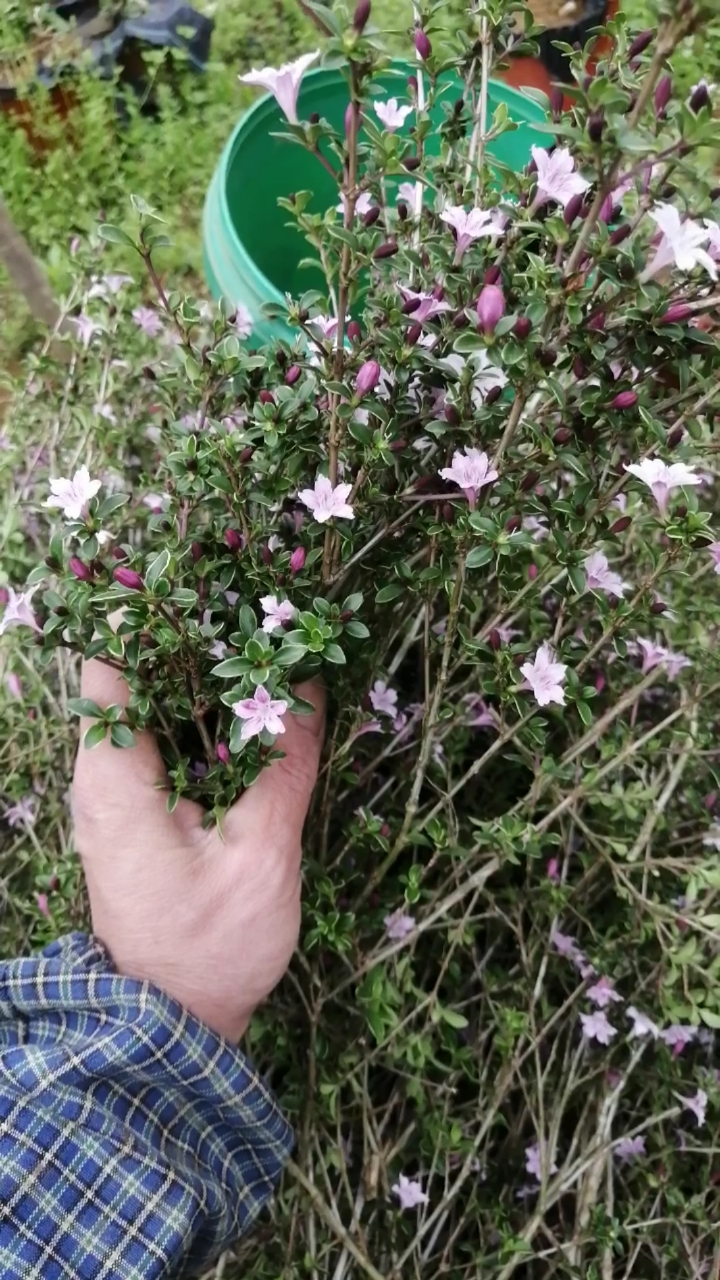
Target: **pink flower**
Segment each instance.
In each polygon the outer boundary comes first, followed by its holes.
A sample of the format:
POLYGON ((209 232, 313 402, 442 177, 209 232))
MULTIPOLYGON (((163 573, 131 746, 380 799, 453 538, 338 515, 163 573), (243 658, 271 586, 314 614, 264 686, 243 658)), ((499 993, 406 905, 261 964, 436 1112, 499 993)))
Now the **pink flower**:
POLYGON ((308 508, 319 523, 324 523, 333 518, 354 519, 354 512, 353 507, 346 502, 352 488, 352 484, 344 483, 333 486, 327 477, 320 475, 315 479, 314 489, 304 489, 299 492, 299 498, 308 508))
POLYGON ((101 487, 101 480, 91 480, 87 467, 83 466, 75 472, 72 480, 66 478, 50 479, 51 497, 42 504, 48 508, 59 507, 67 520, 72 520, 80 519, 90 499, 95 496, 101 487))
POLYGON ((23 690, 21 681, 18 675, 14 672, 8 672, 5 677, 5 681, 6 687, 11 697, 20 700, 23 698, 23 690))
POLYGON ((685 1098, 678 1094, 675 1095, 682 1103, 685 1109, 689 1110, 696 1116, 698 1127, 705 1124, 708 1099, 707 1094, 704 1090, 698 1089, 693 1097, 685 1098))
MULTIPOLYGON (((361 192, 355 202, 355 217, 364 217, 374 206, 373 197, 367 192, 361 192)), ((336 211, 344 215, 345 213, 347 198, 342 192, 340 201, 336 207, 336 211)))
POLYGON ((30 794, 16 802, 5 811, 5 819, 11 828, 33 826, 36 820, 36 797, 30 794))
MULTIPOLYGON (((525 1166, 527 1172, 539 1181, 541 1180, 541 1156, 539 1143, 534 1143, 525 1148, 525 1155, 526 1159, 525 1166)), ((547 1172, 551 1174, 557 1172, 558 1165, 553 1161, 548 1168, 547 1172)))
POLYGON ((320 314, 312 316, 308 322, 313 328, 321 334, 324 339, 332 339, 337 334, 338 321, 336 317, 320 314))
POLYGON ((0 635, 4 634, 9 627, 14 625, 23 626, 29 626, 39 633, 41 629, 37 623, 31 605, 32 596, 37 588, 34 587, 24 592, 16 592, 14 588, 7 587, 8 598, 3 615, 0 621, 0 635))
POLYGON ((124 286, 133 282, 132 277, 119 273, 109 273, 97 279, 96 279, 88 291, 87 298, 99 297, 105 297, 109 292, 112 296, 117 295, 124 286))
POLYGON ((715 574, 720 574, 720 542, 712 542, 707 548, 708 551, 712 558, 714 571, 715 574))
POLYGON ((219 639, 215 639, 210 646, 208 651, 210 655, 220 661, 224 659, 228 651, 228 647, 227 644, 219 639))
POLYGON ((286 622, 290 622, 295 616, 296 610, 289 600, 279 600, 273 594, 260 598, 260 604, 265 615, 262 625, 262 630, 269 634, 279 627, 283 627, 286 622))
POLYGON ((544 642, 538 650, 532 662, 526 662, 520 667, 520 671, 530 687, 539 706, 543 707, 553 703, 565 706, 565 697, 562 687, 567 669, 567 665, 556 661, 554 652, 548 643, 544 642))
POLYGON ((47 893, 38 893, 36 896, 36 901, 38 910, 45 918, 50 919, 50 913, 47 893))
POLYGON ((391 914, 384 917, 384 923, 388 937, 392 940, 403 940, 415 927, 415 921, 413 917, 404 913, 402 906, 391 914))
POLYGON ((556 148, 552 155, 542 148, 533 145, 531 149, 533 159, 537 167, 537 197, 539 202, 556 201, 565 207, 573 196, 584 193, 591 184, 575 172, 575 160, 567 148, 556 148))
POLYGON ((551 942, 559 954, 567 958, 574 959, 583 954, 580 950, 576 941, 571 935, 566 935, 556 928, 551 933, 551 942))
POLYGON ((496 714, 487 705, 480 694, 471 693, 463 696, 469 718, 466 722, 470 727, 491 727, 497 729, 498 723, 496 714))
POLYGON ((580 1018, 583 1036, 589 1040, 594 1040, 603 1045, 607 1046, 618 1033, 616 1029, 610 1024, 604 1011, 598 1011, 591 1014, 580 1013, 580 1018))
POLYGON ((245 304, 238 302, 235 306, 233 322, 233 327, 238 337, 242 340, 248 339, 253 329, 253 318, 251 313, 245 304))
POLYGON ((588 988, 586 993, 589 1000, 601 1009, 605 1008, 610 1004, 614 1002, 622 1002, 622 998, 613 986, 609 979, 603 976, 592 986, 588 988))
POLYGON ((286 732, 281 718, 288 710, 287 700, 273 700, 264 686, 259 685, 253 697, 244 699, 233 705, 232 709, 235 715, 244 721, 241 733, 241 739, 246 740, 267 730, 272 736, 286 732))
POLYGON ((680 671, 692 664, 685 654, 675 653, 666 647, 647 638, 639 637, 636 642, 637 647, 643 654, 641 673, 645 674, 658 665, 663 665, 670 679, 676 678, 680 671))
POLYGON ((432 293, 418 292, 399 285, 399 290, 406 302, 419 301, 418 306, 411 312, 413 323, 421 324, 443 312, 452 309, 449 303, 435 297, 432 293))
POLYGON ((163 322, 155 309, 141 305, 134 309, 132 313, 132 317, 138 327, 147 335, 151 337, 157 336, 163 329, 163 322))
POLYGON ((148 493, 142 497, 142 503, 149 508, 153 514, 159 514, 164 511, 169 502, 169 495, 165 494, 148 493))
POLYGON ((624 1137, 618 1140, 613 1146, 613 1153, 614 1157, 624 1162, 626 1162, 638 1157, 646 1155, 645 1137, 641 1134, 633 1138, 628 1137, 624 1137))
POLYGON ((671 204, 659 203, 649 213, 650 218, 655 222, 663 235, 653 258, 640 277, 642 283, 648 280, 673 263, 680 271, 689 272, 699 265, 704 267, 713 280, 717 280, 717 270, 712 257, 702 246, 709 239, 709 232, 692 219, 681 220, 680 212, 671 204))
POLYGON ((499 236, 504 233, 506 218, 496 209, 486 211, 475 207, 468 212, 462 206, 446 205, 440 216, 442 220, 454 229, 456 233, 455 265, 459 263, 470 244, 482 237, 499 236))
POLYGON ((559 860, 557 857, 551 857, 546 864, 546 873, 549 880, 555 884, 560 883, 559 860))
POLYGON ((414 107, 410 105, 399 105, 397 99, 393 97, 384 102, 375 102, 372 107, 379 119, 386 129, 392 132, 403 125, 407 117, 412 114, 414 107))
POLYGON ((422 1189, 419 1181, 409 1179, 401 1173, 396 1184, 392 1188, 392 1192, 398 1196, 401 1209, 411 1209, 428 1202, 428 1196, 422 1189))
POLYGON ((475 507, 477 490, 495 481, 498 477, 498 473, 490 464, 488 456, 485 452, 473 447, 466 447, 461 451, 454 451, 451 466, 440 470, 441 477, 458 485, 463 490, 471 508, 475 507))
POLYGON ((381 680, 377 680, 369 694, 369 698, 374 711, 379 714, 384 714, 394 718, 397 714, 397 705, 398 693, 381 680))
POLYGON ((101 331, 101 327, 86 314, 82 313, 78 316, 73 318, 72 322, 76 327, 83 346, 86 350, 94 334, 101 331))
POLYGON ((701 478, 683 463, 667 464, 656 458, 645 458, 638 464, 626 464, 624 469, 638 478, 652 490, 661 515, 666 516, 669 496, 674 489, 686 486, 694 486, 701 483, 701 478))
POLYGON ((680 1055, 688 1044, 692 1043, 697 1037, 697 1029, 691 1026, 680 1024, 673 1024, 668 1028, 660 1032, 660 1037, 667 1046, 672 1048, 675 1058, 680 1055))
POLYGON ((633 1006, 627 1007, 627 1015, 633 1022, 633 1026, 628 1035, 628 1039, 640 1038, 649 1035, 656 1040, 660 1035, 660 1029, 648 1016, 639 1011, 633 1006))
POLYGON ((291 124, 298 124, 297 104, 300 87, 304 73, 317 59, 320 51, 316 50, 278 68, 266 67, 258 70, 254 69, 239 77, 239 82, 263 88, 274 96, 281 109, 291 124))
POLYGON ((586 575, 586 585, 589 590, 599 590, 617 597, 622 598, 629 585, 623 581, 618 574, 610 570, 607 558, 602 552, 597 551, 590 554, 584 561, 584 567, 586 575))

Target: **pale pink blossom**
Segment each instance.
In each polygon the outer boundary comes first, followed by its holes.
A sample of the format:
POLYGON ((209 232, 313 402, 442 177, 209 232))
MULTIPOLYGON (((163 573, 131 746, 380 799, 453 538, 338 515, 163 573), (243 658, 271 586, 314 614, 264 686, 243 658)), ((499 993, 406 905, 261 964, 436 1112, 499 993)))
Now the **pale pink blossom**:
POLYGON ((537 169, 537 202, 542 203, 549 200, 556 201, 565 207, 573 196, 584 193, 591 184, 576 172, 574 159, 568 148, 556 148, 552 155, 543 148, 533 145, 531 150, 537 169))
POLYGON ((551 935, 550 941, 560 955, 573 960, 583 954, 578 946, 575 938, 571 935, 566 935, 556 928, 553 928, 551 935))
POLYGON ((94 297, 106 297, 108 293, 114 296, 118 294, 123 287, 127 284, 131 284, 134 280, 128 275, 117 273, 108 273, 93 282, 87 293, 88 300, 94 297))
POLYGON ((499 625, 496 629, 503 644, 509 644, 513 638, 521 633, 519 629, 506 625, 499 625))
POLYGON ((508 381, 507 376, 501 368, 492 364, 486 349, 482 349, 471 356, 467 359, 456 353, 444 358, 440 362, 441 366, 449 370, 455 377, 460 378, 469 360, 474 367, 473 380, 471 392, 473 401, 476 407, 482 405, 489 392, 496 387, 504 388, 508 381))
POLYGON ((678 1024, 673 1024, 668 1028, 660 1032, 660 1037, 667 1046, 672 1048, 673 1052, 673 1056, 679 1056, 688 1044, 692 1043, 697 1037, 697 1028, 688 1025, 678 1024))
POLYGON ((310 317, 309 325, 321 335, 323 339, 331 339, 335 337, 337 332, 338 322, 337 317, 321 314, 310 317))
POLYGON ((682 221, 678 209, 667 203, 659 203, 649 213, 650 218, 656 223, 662 235, 653 258, 640 277, 643 283, 673 264, 681 271, 689 272, 699 265, 704 267, 713 280, 717 280, 717 269, 712 257, 702 246, 708 241, 709 231, 690 218, 682 221))
POLYGON ((45 918, 50 919, 50 912, 48 898, 47 894, 43 893, 36 893, 36 901, 38 910, 45 918))
POLYGON ((498 725, 498 719, 496 714, 485 702, 482 696, 476 693, 469 693, 462 698, 467 707, 467 713, 469 717, 466 722, 469 726, 478 728, 489 727, 497 729, 498 725))
MULTIPOLYGON (((355 202, 354 216, 363 218, 374 206, 373 197, 367 192, 361 192, 355 202)), ((340 201, 336 207, 336 211, 343 214, 344 217, 347 201, 347 196, 342 192, 340 201)))
POLYGON ((607 977, 601 976, 596 983, 588 988, 586 994, 589 1000, 598 1007, 602 1009, 614 1002, 622 1002, 622 998, 607 977))
POLYGON ((296 610, 289 600, 279 600, 273 594, 260 598, 260 604, 265 614, 262 625, 262 630, 269 634, 279 627, 283 627, 285 623, 292 621, 296 614, 296 610))
POLYGON ((612 1039, 619 1033, 610 1023, 603 1009, 590 1014, 580 1013, 580 1019, 584 1038, 595 1041, 606 1046, 610 1044, 612 1039))
POLYGON ((633 1026, 628 1034, 630 1040, 647 1036, 652 1036, 653 1039, 657 1039, 660 1035, 660 1028, 649 1017, 638 1010, 633 1006, 627 1007, 627 1015, 633 1021, 633 1026))
MULTIPOLYGON (((540 1144, 536 1142, 525 1148, 525 1168, 528 1173, 539 1181, 542 1177, 540 1144)), ((553 1161, 549 1165, 547 1172, 550 1174, 557 1172, 558 1165, 553 1161)))
POLYGON ((606 556, 601 551, 595 551, 584 560, 583 565, 586 576, 586 585, 589 590, 598 590, 622 598, 629 585, 615 572, 610 569, 606 556))
POLYGON ((245 304, 239 302, 234 306, 233 327, 237 335, 241 340, 245 340, 251 335, 253 328, 253 318, 251 313, 245 304))
POLYGON ((283 699, 273 699, 265 687, 261 685, 257 687, 253 697, 244 699, 233 705, 232 709, 235 715, 244 721, 241 733, 241 739, 246 740, 267 730, 272 736, 286 732, 281 717, 288 711, 288 702, 283 699))
POLYGON ((662 665, 670 679, 675 679, 681 671, 692 664, 686 655, 674 652, 665 646, 644 637, 639 637, 632 647, 641 651, 642 655, 641 673, 645 674, 658 665, 662 665))
POLYGON ((96 323, 91 317, 82 312, 79 316, 72 318, 72 322, 76 327, 80 339, 82 343, 83 347, 87 349, 94 334, 101 331, 101 326, 96 323))
POLYGON ((239 77, 240 82, 265 89, 274 96, 281 109, 291 124, 298 124, 297 104, 300 87, 304 73, 318 58, 320 51, 316 50, 278 68, 267 67, 253 70, 239 77))
POLYGON ((87 466, 81 466, 71 479, 64 478, 50 479, 51 497, 44 502, 44 506, 50 508, 59 507, 67 520, 76 520, 81 518, 90 499, 95 496, 101 487, 101 480, 91 480, 87 466))
POLYGON ((163 512, 169 504, 170 499, 168 494, 149 493, 143 496, 142 501, 143 505, 147 506, 153 514, 159 514, 163 512))
POLYGON ((406 181, 400 183, 397 190, 396 201, 403 201, 408 204, 410 208, 414 208, 418 196, 418 192, 422 191, 422 185, 418 183, 414 183, 406 181))
POLYGON ((715 574, 720 574, 720 542, 713 542, 706 548, 712 558, 713 566, 713 570, 715 574))
POLYGON ((215 639, 210 646, 208 651, 210 655, 220 661, 224 659, 228 651, 228 645, 220 639, 215 639))
POLYGON ((38 633, 41 629, 36 622, 31 604, 33 593, 38 588, 34 587, 24 592, 17 592, 13 587, 7 587, 8 599, 0 623, 0 636, 11 626, 29 626, 38 633))
POLYGON ((684 463, 667 464, 656 458, 647 458, 636 464, 626 464, 624 469, 638 478, 650 488, 656 501, 661 515, 666 516, 670 493, 677 488, 701 484, 701 478, 684 463))
POLYGON ((316 520, 320 523, 324 523, 334 518, 354 519, 354 508, 348 504, 347 499, 353 486, 349 483, 343 483, 333 486, 328 478, 322 475, 318 475, 315 481, 313 489, 304 489, 299 492, 298 496, 301 502, 309 509, 316 520))
POLYGON ((141 305, 133 309, 132 317, 138 327, 147 335, 151 337, 157 336, 163 329, 163 323, 157 311, 153 308, 141 305))
POLYGON ((415 921, 413 917, 405 913, 402 907, 397 909, 391 914, 384 917, 384 923, 388 937, 394 941, 399 941, 404 939, 415 927, 415 921))
POLYGON ((551 857, 546 864, 546 873, 548 878, 552 883, 556 884, 560 883, 561 878, 560 876, 559 859, 556 857, 551 857))
POLYGON ((496 480, 499 473, 491 465, 487 454, 479 449, 472 447, 466 447, 461 451, 454 451, 451 466, 440 470, 441 477, 458 485, 463 491, 471 508, 475 507, 478 490, 496 480))
POLYGON ((397 714, 397 702, 398 696, 397 692, 382 680, 377 680, 369 693, 369 699, 374 711, 379 714, 384 714, 394 718, 397 714))
POLYGON ((23 690, 22 683, 19 676, 14 672, 8 672, 5 677, 5 684, 9 694, 13 698, 19 700, 23 699, 23 690))
POLYGON ((411 315, 412 322, 422 324, 441 313, 452 309, 451 304, 441 299, 436 298, 433 293, 417 292, 407 287, 399 286, 399 290, 406 302, 419 300, 418 305, 411 315))
POLYGON ((534 541, 541 542, 548 536, 550 531, 547 522, 541 517, 537 517, 531 515, 522 517, 522 528, 524 532, 528 532, 534 535, 534 541))
POLYGON ((623 1137, 613 1144, 613 1153, 614 1157, 624 1162, 646 1155, 645 1137, 640 1134, 634 1137, 623 1137))
POLYGON ((423 1191, 419 1181, 410 1179, 401 1173, 396 1184, 392 1188, 392 1192, 398 1196, 401 1209, 412 1209, 428 1202, 428 1195, 423 1191))
POLYGON ((565 695, 562 687, 567 671, 567 665, 557 661, 554 652, 548 643, 544 642, 538 650, 532 662, 526 662, 520 667, 520 671, 532 691, 539 706, 543 707, 553 703, 561 706, 565 705, 565 695))
POLYGON ((22 798, 6 809, 5 818, 9 826, 13 828, 29 826, 33 826, 37 816, 36 810, 37 800, 35 796, 30 795, 22 798))
POLYGON ((698 1089, 693 1097, 687 1098, 677 1094, 675 1095, 682 1104, 685 1109, 690 1111, 696 1116, 698 1127, 705 1125, 708 1100, 707 1094, 703 1089, 698 1089))
POLYGON ((392 132, 402 127, 408 116, 412 114, 414 109, 413 105, 400 105, 394 96, 385 102, 374 102, 373 108, 380 121, 388 131, 392 132))
POLYGON ((711 257, 715 260, 720 260, 720 226, 716 221, 705 218, 704 223, 708 237, 708 251, 711 257))
POLYGON ((446 205, 439 217, 456 231, 456 241, 455 264, 459 263, 470 244, 482 237, 500 236, 504 233, 506 218, 497 209, 485 210, 474 208, 468 212, 462 206, 446 205))

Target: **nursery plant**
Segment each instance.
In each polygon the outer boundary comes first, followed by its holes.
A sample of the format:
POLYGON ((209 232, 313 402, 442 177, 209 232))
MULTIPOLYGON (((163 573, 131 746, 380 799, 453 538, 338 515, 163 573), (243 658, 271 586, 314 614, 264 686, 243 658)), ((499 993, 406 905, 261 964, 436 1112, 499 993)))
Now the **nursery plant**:
MULTIPOLYGON (((368 0, 352 11, 307 3, 324 31, 322 57, 347 77, 344 131, 298 110, 299 84, 321 52, 242 77, 274 93, 287 119, 283 135, 337 178, 337 206, 315 211, 309 191, 288 191, 283 205, 325 273, 325 286, 288 299, 280 315, 296 337, 257 350, 242 298, 211 306, 171 288, 162 265, 173 231, 138 193, 123 222, 106 223, 76 251, 77 285, 68 302, 76 333, 69 365, 45 351, 31 358, 7 428, 12 452, 32 426, 35 452, 13 460, 23 505, 7 516, 5 615, 16 714, 32 662, 39 709, 81 718, 83 751, 106 739, 131 752, 138 731, 155 733, 167 766, 167 809, 192 799, 216 827, 239 794, 281 755, 288 720, 311 709, 298 684, 322 680, 328 696, 327 746, 307 827, 302 949, 271 1007, 255 1018, 248 1043, 298 1129, 298 1149, 267 1223, 236 1251, 243 1277, 563 1277, 718 1276, 718 1031, 720 1027, 717 586, 720 558, 716 505, 720 192, 712 89, 701 79, 687 95, 674 92, 673 51, 717 16, 702 0, 679 0, 653 30, 633 31, 621 15, 610 25, 615 48, 592 76, 575 49, 571 111, 557 98, 522 173, 492 162, 487 147, 514 124, 505 108, 487 113, 488 82, 518 37, 518 11, 502 0, 479 5, 450 57, 434 49, 435 8, 419 9, 406 43, 416 67, 391 98, 375 88, 389 61, 368 0), (122 674, 130 695, 105 708, 76 695, 78 658, 99 658, 122 674), (442 147, 428 149, 429 113, 443 103, 442 147), (448 95, 449 74, 462 78, 464 93, 448 95)), ((18 752, 5 815, 13 830, 40 846, 47 787, 27 749, 18 752)), ((77 924, 82 912, 67 852, 56 847, 41 884, 42 929, 77 924)))

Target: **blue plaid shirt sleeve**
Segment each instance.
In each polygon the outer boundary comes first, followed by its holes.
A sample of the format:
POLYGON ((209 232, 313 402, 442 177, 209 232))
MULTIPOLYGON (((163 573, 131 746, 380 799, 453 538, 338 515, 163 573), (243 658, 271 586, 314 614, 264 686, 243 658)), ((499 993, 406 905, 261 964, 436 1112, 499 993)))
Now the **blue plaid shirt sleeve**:
POLYGON ((50 945, 39 956, 0 963, 0 1276, 5 1280, 147 1280, 193 1276, 238 1237, 268 1199, 293 1144, 291 1131, 270 1093, 243 1055, 153 985, 118 975, 99 940, 74 933, 50 945))

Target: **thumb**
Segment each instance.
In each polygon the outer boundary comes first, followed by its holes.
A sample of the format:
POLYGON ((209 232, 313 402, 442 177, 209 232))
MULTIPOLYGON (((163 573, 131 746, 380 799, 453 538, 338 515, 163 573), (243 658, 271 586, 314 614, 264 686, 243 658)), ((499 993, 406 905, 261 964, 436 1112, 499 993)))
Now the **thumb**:
POLYGON ((313 681, 298 685, 293 693, 314 705, 312 715, 295 715, 288 713, 284 718, 286 732, 275 744, 285 752, 284 758, 263 769, 256 781, 226 815, 224 830, 226 838, 231 843, 247 835, 249 829, 266 834, 280 824, 290 837, 299 841, 317 776, 325 729, 325 690, 319 682, 313 681))

